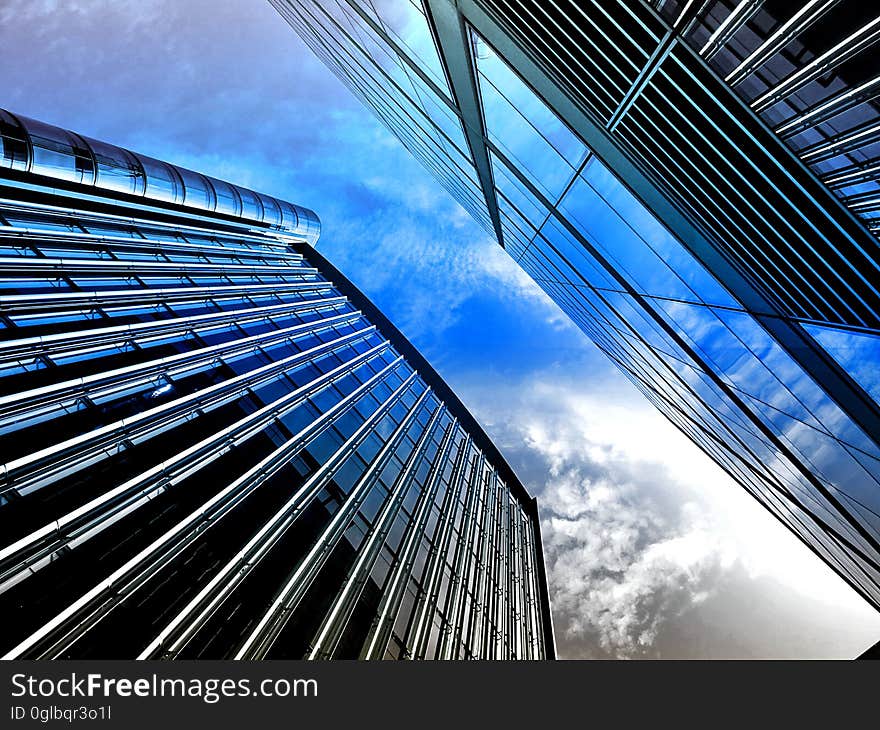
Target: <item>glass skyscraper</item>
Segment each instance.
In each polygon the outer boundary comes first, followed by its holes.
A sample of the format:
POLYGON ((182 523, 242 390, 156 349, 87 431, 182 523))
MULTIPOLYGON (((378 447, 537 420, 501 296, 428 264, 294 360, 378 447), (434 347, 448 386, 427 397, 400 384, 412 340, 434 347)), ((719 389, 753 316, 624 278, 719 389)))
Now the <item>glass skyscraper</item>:
POLYGON ((880 608, 880 215, 879 21, 876 4, 847 0, 772 1, 731 0, 270 0, 298 34, 669 419, 871 603, 880 608))
POLYGON ((555 654, 535 501, 449 387, 380 312, 313 248, 321 226, 310 210, 34 120, 0 110, 0 568, 0 652, 7 658, 553 658, 555 654))

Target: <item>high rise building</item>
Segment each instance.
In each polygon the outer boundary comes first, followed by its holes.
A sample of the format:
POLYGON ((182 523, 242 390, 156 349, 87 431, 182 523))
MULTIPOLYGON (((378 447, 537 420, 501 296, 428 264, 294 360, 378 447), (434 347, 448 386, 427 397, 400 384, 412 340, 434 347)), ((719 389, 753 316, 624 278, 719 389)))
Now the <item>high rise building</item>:
POLYGON ((8 658, 553 658, 554 648, 536 505, 484 432, 433 369, 377 309, 312 247, 320 234, 318 216, 304 208, 21 116, 0 111, 0 570, 0 652, 8 658))
POLYGON ((880 608, 880 257, 880 122, 877 6, 856 0, 792 2, 747 0, 270 0, 298 34, 667 417, 873 605, 880 608))

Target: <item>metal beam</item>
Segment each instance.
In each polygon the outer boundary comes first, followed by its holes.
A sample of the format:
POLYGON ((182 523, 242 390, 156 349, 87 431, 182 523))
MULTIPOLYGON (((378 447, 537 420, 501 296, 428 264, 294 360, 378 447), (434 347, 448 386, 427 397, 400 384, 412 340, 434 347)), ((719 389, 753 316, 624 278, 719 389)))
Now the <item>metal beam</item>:
MULTIPOLYGON (((742 0, 720 24, 700 51, 700 55, 708 61, 718 52, 761 7, 763 0, 742 0)), ((680 19, 675 23, 676 28, 683 31, 684 27, 680 19)))
POLYGON ((856 87, 844 89, 832 97, 823 100, 808 109, 804 110, 773 128, 774 132, 783 140, 789 139, 804 131, 828 120, 863 103, 870 101, 880 96, 880 73, 856 87))
POLYGON ((750 103, 751 108, 760 113, 802 88, 814 80, 826 74, 873 45, 880 40, 880 18, 876 18, 844 39, 809 63, 801 67, 759 96, 750 103))
POLYGON ((840 0, 810 0, 788 20, 771 33, 767 38, 732 71, 724 78, 732 87, 741 82, 748 76, 786 46, 793 39, 816 22, 829 10, 837 4, 840 0))
POLYGON ((461 113, 464 133, 498 242, 504 248, 504 241, 491 164, 485 142, 486 134, 476 73, 471 53, 468 33, 462 18, 450 0, 424 0, 425 9, 436 40, 441 60, 446 71, 452 95, 461 113))

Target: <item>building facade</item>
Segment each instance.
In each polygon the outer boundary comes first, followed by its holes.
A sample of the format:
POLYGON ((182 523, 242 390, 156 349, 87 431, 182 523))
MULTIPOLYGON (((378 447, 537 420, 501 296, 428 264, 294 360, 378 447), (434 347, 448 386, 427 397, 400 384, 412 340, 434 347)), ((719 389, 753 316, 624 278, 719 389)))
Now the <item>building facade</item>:
POLYGON ((379 311, 312 247, 321 231, 317 215, 301 207, 8 112, 0 111, 0 593, 0 652, 7 658, 551 658, 555 656, 536 505, 484 432, 441 378, 379 311))
POLYGON ((269 0, 299 35, 668 418, 874 606, 880 607, 880 309, 880 213, 879 20, 876 6, 849 0, 813 0, 797 3, 720 0, 269 0))

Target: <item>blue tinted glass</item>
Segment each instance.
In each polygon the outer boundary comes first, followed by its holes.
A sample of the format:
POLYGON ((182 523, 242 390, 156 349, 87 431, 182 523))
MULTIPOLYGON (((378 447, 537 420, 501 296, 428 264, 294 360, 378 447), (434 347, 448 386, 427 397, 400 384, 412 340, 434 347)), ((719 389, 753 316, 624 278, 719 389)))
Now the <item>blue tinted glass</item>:
POLYGON ((59 128, 25 117, 19 117, 30 137, 32 153, 31 170, 36 173, 76 182, 93 183, 94 165, 90 151, 83 141, 75 135, 59 128))
POLYGON ((676 271, 690 272, 692 281, 702 287, 708 302, 733 306, 737 304, 668 233, 622 186, 604 166, 593 157, 565 195, 559 207, 616 267, 641 292, 655 296, 697 301, 701 298, 676 271), (672 254, 677 260, 678 268, 673 272, 666 260, 672 254))
POLYGON ((161 161, 134 153, 146 175, 146 186, 145 197, 158 199, 168 202, 182 204, 184 201, 183 184, 179 176, 173 167, 161 161))
POLYGON ((4 110, 0 110, 0 167, 26 170, 28 161, 28 146, 25 133, 18 121, 4 110))
MULTIPOLYGON (((516 152, 521 146, 525 149, 532 145, 539 146, 536 134, 571 167, 578 167, 588 152, 586 146, 511 69, 482 39, 474 35, 474 42, 477 48, 477 66, 480 76, 480 89, 483 94, 490 93, 497 103, 504 103, 496 111, 503 109, 511 110, 516 118, 507 120, 512 126, 504 127, 505 120, 499 117, 491 123, 487 120, 490 136, 496 135, 516 152), (508 132, 514 133, 512 141, 508 132)), ((487 118, 490 112, 486 109, 487 118)))
POLYGON ((809 324, 803 326, 822 346, 876 401, 880 402, 880 335, 856 332, 809 324))
POLYGON ((143 172, 135 157, 127 151, 121 148, 88 138, 83 138, 91 148, 97 164, 97 179, 96 184, 100 187, 137 195, 143 195, 145 182, 143 172))
POLYGON ((612 172, 596 158, 592 158, 580 174, 599 197, 619 214, 652 252, 645 262, 644 267, 652 266, 657 258, 667 268, 671 270, 704 302, 726 306, 739 307, 738 303, 671 233, 635 197, 628 189, 624 187, 612 172))
MULTIPOLYGON (((383 10, 380 21, 387 29, 392 39, 429 74, 438 86, 449 96, 449 91, 444 73, 429 25, 418 0, 411 1, 404 0, 389 4, 383 10)), ((358 3, 368 7, 373 3, 358 3)))
POLYGON ((273 226, 281 225, 282 220, 282 215, 280 207, 275 199, 266 195, 258 194, 263 207, 264 214, 263 218, 263 222, 273 226))
POLYGON ((262 205, 256 193, 251 190, 235 186, 242 205, 242 217, 257 220, 262 220, 263 216, 263 212, 262 205))
POLYGON ((547 208, 521 182, 494 154, 490 154, 493 170, 495 186, 501 197, 506 198, 511 204, 517 208, 521 216, 527 220, 532 228, 539 229, 549 214, 547 208))
POLYGON ((237 216, 241 214, 241 201, 235 187, 230 184, 208 176, 208 180, 215 192, 217 201, 216 208, 216 212, 237 216))
POLYGON ((184 204, 186 205, 208 210, 214 210, 216 203, 213 188, 206 178, 200 174, 177 166, 176 171, 182 179, 184 186, 184 204))

